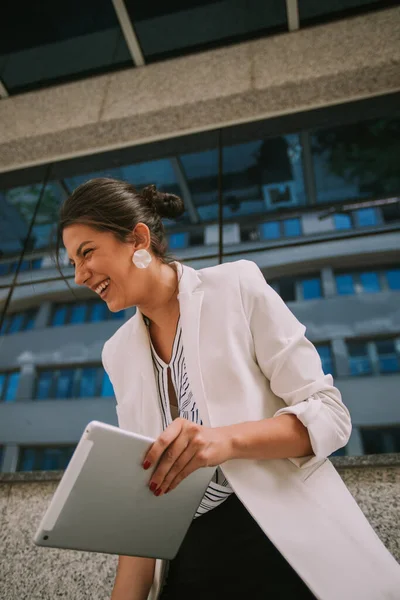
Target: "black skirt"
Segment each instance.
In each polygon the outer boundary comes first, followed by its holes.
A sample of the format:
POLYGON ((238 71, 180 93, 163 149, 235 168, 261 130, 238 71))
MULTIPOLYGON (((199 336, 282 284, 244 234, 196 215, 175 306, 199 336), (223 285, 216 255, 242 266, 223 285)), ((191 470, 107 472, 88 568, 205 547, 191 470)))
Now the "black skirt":
POLYGON ((254 600, 316 600, 314 596, 305 584, 267 537, 236 496, 232 494, 223 504, 194 520, 188 531, 176 557, 170 563, 160 600, 243 600, 247 598, 254 600))

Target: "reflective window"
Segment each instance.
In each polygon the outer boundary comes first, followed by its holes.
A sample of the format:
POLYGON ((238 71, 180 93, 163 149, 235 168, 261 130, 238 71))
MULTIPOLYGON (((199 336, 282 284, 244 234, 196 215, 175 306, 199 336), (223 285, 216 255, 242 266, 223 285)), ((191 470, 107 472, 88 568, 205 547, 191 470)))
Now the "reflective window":
POLYGON ((67 309, 67 305, 66 304, 62 304, 55 307, 51 323, 52 326, 63 326, 66 322, 67 309))
POLYGON ((6 2, 2 8, 2 18, 4 25, 1 35, 0 75, 8 92, 18 92, 93 74, 111 71, 117 68, 133 66, 132 61, 112 4, 106 0, 88 1, 80 4, 77 0, 55 4, 49 0, 42 0, 38 11, 36 4, 25 0, 21 0, 17 3, 6 2))
POLYGON ((90 313, 89 320, 92 322, 97 322, 101 321, 106 320, 108 311, 107 306, 103 301, 99 302, 94 302, 91 307, 90 309, 90 313))
POLYGON ((284 229, 284 235, 287 236, 300 236, 302 232, 301 231, 301 222, 299 218, 293 218, 291 219, 286 219, 283 221, 284 229))
POLYGON ((390 269, 386 271, 386 276, 389 288, 393 290, 400 290, 400 269, 390 269))
MULTIPOLYGON (((299 5, 299 13, 301 26, 305 23, 317 21, 318 23, 318 18, 324 17, 328 20, 332 19, 338 16, 338 15, 343 17, 354 14, 354 12, 361 12, 369 7, 369 5, 376 5, 377 4, 376 0, 326 0, 322 2, 319 0, 300 0, 299 5)), ((385 1, 379 3, 384 9, 385 5, 385 1)))
POLYGON ((52 388, 53 378, 53 371, 39 371, 37 379, 36 391, 35 395, 36 399, 41 400, 51 397, 53 392, 52 388))
POLYGON ((315 347, 317 350, 321 360, 323 370, 325 374, 334 374, 333 361, 332 353, 330 344, 315 344, 315 347))
POLYGON ((71 323, 81 323, 85 322, 86 315, 87 309, 87 303, 83 302, 77 302, 72 305, 71 308, 70 316, 69 321, 71 323))
POLYGON ((63 369, 59 371, 58 376, 56 380, 56 391, 55 396, 60 399, 64 398, 68 398, 72 397, 73 393, 74 374, 75 374, 74 370, 70 369, 63 369))
POLYGON ((112 397, 114 396, 114 392, 112 384, 107 373, 104 371, 101 390, 101 396, 104 397, 112 397))
POLYGON ((19 382, 20 372, 16 371, 17 372, 5 373, 0 374, 0 399, 4 402, 12 402, 16 400, 17 391, 19 382))
POLYGON ((337 292, 339 295, 350 295, 355 293, 355 289, 354 284, 353 275, 349 274, 344 274, 340 275, 335 275, 336 282, 337 292))
POLYGON ((388 373, 400 372, 400 358, 399 354, 396 350, 395 342, 391 339, 387 340, 376 340, 375 345, 379 359, 379 369, 381 374, 388 373))
POLYGON ((97 379, 98 369, 94 367, 82 369, 81 380, 80 378, 79 395, 81 397, 93 397, 96 395, 97 379))
POLYGON ((301 280, 303 299, 306 300, 314 299, 322 297, 322 293, 321 284, 320 278, 314 278, 308 279, 301 280))
POLYGON ((282 299, 286 302, 296 301, 296 279, 288 277, 286 278, 281 278, 278 283, 279 287, 279 293, 282 299))
POLYGON ((364 292, 373 293, 380 292, 381 290, 378 274, 374 272, 365 272, 360 274, 360 281, 364 292))
POLYGON ((360 428, 360 432, 363 446, 364 453, 367 454, 396 453, 400 452, 400 427, 396 426, 391 426, 389 427, 367 428, 360 428))
POLYGON ((372 373, 372 368, 367 346, 367 342, 348 342, 347 346, 348 346, 349 359, 350 375, 355 376, 360 376, 370 374, 372 373))
POLYGON ((182 0, 174 0, 165 5, 154 3, 138 3, 133 0, 125 1, 131 19, 134 23, 137 34, 147 62, 185 53, 197 51, 234 42, 251 39, 256 35, 288 30, 285 4, 279 0, 270 0, 267 5, 261 0, 212 0, 183 2, 182 0))
POLYGON ((4 334, 8 334, 16 333, 22 331, 26 331, 32 329, 34 326, 37 313, 36 308, 31 310, 25 311, 11 314, 5 317, 0 333, 0 335, 4 334))
POLYGON ((169 247, 171 250, 182 249, 186 248, 189 244, 189 234, 187 233, 174 233, 176 234, 171 234, 168 239, 168 243, 169 247))
POLYGON ((21 448, 18 462, 17 471, 36 471, 59 470, 65 470, 75 450, 75 446, 47 447, 42 447, 37 447, 21 448))
MULTIPOLYGON (((364 121, 320 130, 312 134, 313 162, 318 203, 328 203, 341 202, 358 199, 374 199, 397 194, 400 188, 400 173, 392 157, 400 154, 399 120, 387 118, 364 121)), ((355 211, 355 216, 360 227, 376 225, 377 221, 375 209, 368 208, 355 211)))
POLYGON ((280 223, 276 221, 269 222, 260 224, 260 235, 261 239, 278 239, 280 236, 280 223))
POLYGON ((334 214, 333 219, 334 217, 334 221, 335 229, 338 230, 347 230, 352 228, 353 226, 351 216, 346 214, 334 214))
POLYGON ((365 227, 374 226, 378 224, 377 214, 375 208, 365 208, 354 211, 357 226, 361 227, 365 227))

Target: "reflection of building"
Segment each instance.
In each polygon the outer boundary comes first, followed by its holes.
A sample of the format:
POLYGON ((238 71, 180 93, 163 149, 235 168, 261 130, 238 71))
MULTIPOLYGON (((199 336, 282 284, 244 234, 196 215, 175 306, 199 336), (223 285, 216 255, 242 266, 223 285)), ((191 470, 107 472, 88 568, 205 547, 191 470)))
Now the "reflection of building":
MULTIPOLYGON (((400 120, 394 109, 397 99, 381 94, 387 87, 370 92, 380 98, 356 102, 357 90, 334 101, 343 105, 330 108, 327 100, 319 111, 298 102, 296 114, 264 120, 265 110, 248 123, 223 121, 218 108, 215 126, 197 134, 177 131, 150 144, 144 135, 140 145, 114 141, 105 152, 76 150, 74 159, 69 152, 41 159, 31 155, 31 167, 17 171, 18 163, 0 178, 0 214, 9 216, 0 232, 0 304, 4 305, 44 177, 50 177, 33 228, 33 237, 23 261, 0 337, 0 444, 3 456, 3 470, 64 466, 87 421, 94 419, 117 423, 111 386, 101 367, 100 354, 104 341, 134 309, 112 316, 90 292, 74 288, 74 297, 55 269, 52 257, 45 248, 55 219, 55 208, 67 193, 86 179, 101 175, 126 179, 141 187, 150 183, 183 196, 187 211, 177 224, 166 223, 171 252, 198 269, 219 263, 219 211, 223 216, 223 260, 254 259, 272 285, 306 326, 309 338, 317 345, 325 371, 333 372, 353 415, 354 431, 346 452, 351 453, 400 451, 400 414, 398 395, 400 380, 400 319, 399 202, 389 200, 384 186, 367 193, 360 183, 368 167, 358 164, 359 178, 348 179, 348 166, 355 166, 350 154, 343 152, 342 171, 328 150, 316 152, 315 136, 327 127, 341 133, 341 144, 351 123, 360 122, 359 157, 367 147, 372 156, 380 154, 379 141, 371 147, 368 130, 384 132, 398 156, 400 139, 392 134, 400 120), (49 172, 33 164, 55 162, 49 172)), ((354 24, 354 39, 361 37, 366 53, 376 34, 375 19, 381 19, 383 29, 391 26, 379 12, 362 18, 359 32, 354 24), (364 40, 371 19, 371 38, 364 40)), ((394 187, 391 196, 400 195, 400 177, 380 170, 367 176, 380 180, 382 171, 394 187)), ((64 260, 65 272, 71 284, 72 271, 64 260)), ((341 21, 332 25, 340 38, 341 21)), ((233 47, 239 61, 241 46, 233 47)))

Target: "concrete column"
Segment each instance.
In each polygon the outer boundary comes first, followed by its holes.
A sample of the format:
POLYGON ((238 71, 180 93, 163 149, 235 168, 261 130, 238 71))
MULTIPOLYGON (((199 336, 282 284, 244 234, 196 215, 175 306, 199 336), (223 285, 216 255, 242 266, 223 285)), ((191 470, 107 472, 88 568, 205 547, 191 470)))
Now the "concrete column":
POLYGON ((16 401, 25 401, 33 399, 34 388, 36 375, 36 372, 34 364, 29 362, 30 363, 23 364, 21 368, 19 382, 16 395, 16 401))
POLYGON ((48 326, 51 312, 52 303, 48 301, 41 304, 36 317, 35 324, 35 329, 42 329, 48 326))
POLYGON ((327 298, 331 297, 336 295, 336 285, 333 270, 331 267, 324 267, 321 271, 321 280, 323 296, 327 298))
POLYGON ((368 350, 368 355, 371 363, 373 375, 379 375, 380 372, 379 357, 376 346, 375 346, 374 342, 368 342, 367 346, 368 350))
POLYGON ((17 444, 7 444, 3 450, 3 458, 2 465, 0 465, 0 472, 15 472, 17 468, 19 451, 19 448, 17 444))
POLYGON ((344 339, 335 339, 331 341, 331 345, 334 362, 336 369, 336 377, 349 377, 349 365, 347 349, 344 339))

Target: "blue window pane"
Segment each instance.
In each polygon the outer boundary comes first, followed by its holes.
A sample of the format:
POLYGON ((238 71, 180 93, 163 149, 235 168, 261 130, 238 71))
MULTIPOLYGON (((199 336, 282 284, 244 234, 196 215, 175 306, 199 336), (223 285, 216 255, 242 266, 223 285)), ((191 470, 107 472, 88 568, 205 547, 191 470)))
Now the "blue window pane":
POLYGON ((31 471, 35 470, 36 454, 35 449, 31 448, 26 448, 21 450, 21 457, 18 471, 31 471))
POLYGON ((352 220, 350 215, 344 214, 335 214, 334 217, 334 221, 335 229, 338 230, 347 230, 352 228, 352 220))
POLYGON ((388 283, 390 289, 395 290, 400 290, 400 269, 392 269, 386 271, 386 275, 388 283))
POLYGON ((42 458, 40 462, 40 470, 65 470, 73 453, 73 449, 67 448, 44 448, 42 452, 42 458))
POLYGON ((169 248, 172 249, 183 249, 187 247, 189 242, 189 234, 184 232, 180 232, 182 233, 177 233, 169 235, 169 248))
POLYGON ((62 326, 64 325, 66 321, 67 307, 66 305, 61 305, 57 306, 54 312, 52 320, 52 326, 62 326))
POLYGON ((317 344, 316 347, 321 360, 323 370, 325 374, 333 374, 333 361, 332 356, 331 349, 329 344, 317 344))
POLYGON ((34 327, 36 316, 36 311, 29 311, 26 316, 25 324, 24 326, 24 330, 27 331, 33 329, 34 327))
POLYGON ((10 323, 10 319, 9 316, 6 316, 4 319, 0 332, 0 335, 4 335, 8 329, 9 323, 10 323))
POLYGON ((355 293, 354 283, 353 279, 353 275, 349 274, 345 274, 343 275, 336 275, 336 281, 337 293, 340 295, 350 295, 355 293))
POLYGON ((70 398, 72 395, 74 374, 74 370, 70 369, 64 369, 59 372, 56 384, 56 398, 70 398))
POLYGON ((11 402, 15 400, 19 381, 19 372, 16 372, 9 375, 7 379, 6 387, 4 395, 4 402, 11 402))
POLYGON ((4 276, 8 274, 9 270, 9 263, 3 263, 1 264, 0 265, 0 276, 4 276))
POLYGON ((322 298, 321 283, 318 277, 311 279, 306 279, 301 282, 303 293, 303 299, 305 300, 318 298, 322 298))
POLYGON ((94 397, 96 394, 96 377, 98 372, 98 368, 84 368, 82 372, 79 389, 79 397, 94 397))
POLYGON ((32 269, 37 269, 41 268, 42 262, 42 258, 38 258, 31 261, 32 269))
POLYGON ((69 322, 75 324, 80 323, 84 323, 85 321, 86 314, 87 308, 87 303, 83 302, 78 303, 74 304, 72 306, 69 322))
POLYGON ((350 357, 350 374, 353 376, 358 376, 365 375, 373 373, 372 372, 371 364, 369 358, 365 357, 350 357))
POLYGON ((2 398, 4 389, 5 389, 6 374, 2 373, 0 375, 0 401, 2 398))
POLYGON ((93 303, 91 309, 89 319, 92 322, 97 322, 102 321, 107 319, 108 313, 107 305, 102 301, 101 301, 93 303))
POLYGON ((103 379, 102 383, 101 396, 106 397, 114 396, 114 392, 112 384, 106 372, 104 372, 103 379))
POLYGON ((110 311, 109 315, 112 320, 117 320, 124 319, 125 317, 125 310, 123 310, 116 312, 112 312, 110 311))
POLYGON ((39 373, 36 392, 36 399, 40 400, 49 398, 52 390, 51 389, 53 378, 53 372, 49 371, 41 371, 39 373))
POLYGON ((389 373, 398 372, 400 369, 400 361, 396 351, 394 340, 388 339, 390 340, 380 340, 375 342, 375 346, 379 357, 380 373, 389 373))
POLYGON ((24 313, 16 313, 10 317, 10 324, 9 326, 8 333, 15 333, 20 331, 23 329, 24 317, 24 313))
POLYGON ((287 219, 283 221, 284 229, 284 235, 287 236, 300 236, 301 234, 301 224, 300 219, 296 218, 292 218, 294 219, 287 219))
POLYGON ((260 235, 261 239, 276 239, 280 238, 280 224, 281 223, 273 221, 275 222, 269 222, 260 224, 260 235))
POLYGON ((379 359, 380 373, 392 373, 400 371, 400 363, 399 358, 395 355, 389 355, 385 356, 380 356, 379 359))
POLYGON ((360 278, 363 289, 364 292, 371 293, 375 293, 380 291, 380 287, 379 278, 377 273, 370 272, 360 273, 360 278))
POLYGON ((20 266, 19 272, 25 272, 30 270, 30 261, 28 260, 23 260, 20 266))
POLYGON ((358 226, 361 227, 370 226, 374 226, 378 223, 377 219, 376 210, 373 208, 365 208, 363 209, 359 209, 355 212, 358 226))

